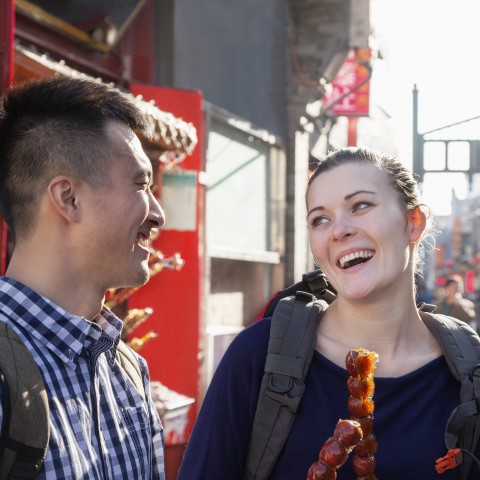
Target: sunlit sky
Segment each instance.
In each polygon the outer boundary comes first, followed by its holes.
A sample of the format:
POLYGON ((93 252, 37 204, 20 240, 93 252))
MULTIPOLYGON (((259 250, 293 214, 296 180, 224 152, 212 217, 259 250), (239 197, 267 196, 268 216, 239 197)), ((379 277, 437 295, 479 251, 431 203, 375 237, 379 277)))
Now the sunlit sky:
MULTIPOLYGON (((419 133, 424 132, 480 115, 480 64, 479 60, 480 40, 480 0, 371 0, 371 23, 380 41, 380 48, 384 59, 375 61, 371 89, 372 100, 377 101, 391 116, 400 158, 411 167, 412 157, 412 90, 415 83, 419 92, 419 133)), ((424 199, 431 207, 434 213, 440 215, 449 213, 450 207, 451 189, 455 188, 458 197, 466 197, 466 186, 460 173, 460 181, 456 181, 448 174, 437 175, 434 182, 426 177, 424 188, 424 199)))

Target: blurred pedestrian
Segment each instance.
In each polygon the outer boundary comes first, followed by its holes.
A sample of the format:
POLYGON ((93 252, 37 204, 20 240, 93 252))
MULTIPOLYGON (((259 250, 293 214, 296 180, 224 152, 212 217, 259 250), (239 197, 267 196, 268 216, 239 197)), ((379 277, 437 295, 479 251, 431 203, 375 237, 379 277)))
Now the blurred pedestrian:
MULTIPOLYGON (((16 332, 38 366, 44 382, 49 404, 50 438, 44 463, 36 479, 102 480, 125 479, 164 480, 163 431, 160 419, 149 393, 149 378, 146 362, 132 350, 131 355, 142 375, 145 392, 138 391, 116 357, 123 323, 104 305, 105 293, 111 288, 140 286, 149 279, 149 239, 151 231, 164 225, 163 211, 150 189, 153 175, 151 163, 134 131, 146 129, 143 115, 129 99, 118 90, 93 81, 57 77, 13 86, 0 100, 0 210, 14 238, 14 248, 5 277, 0 277, 0 320, 16 332)), ((0 425, 5 426, 8 413, 0 408, 0 425)), ((0 383, 0 399, 4 399, 6 388, 0 383)))
POLYGON ((435 312, 455 317, 469 324, 473 328, 477 330, 478 326, 474 301, 473 302, 463 297, 464 289, 464 283, 462 277, 459 275, 453 275, 447 278, 443 290, 443 297, 437 303, 437 308, 435 312))
POLYGON ((424 279, 420 274, 415 274, 415 282, 417 290, 416 294, 417 296, 416 303, 419 304, 424 303, 431 304, 434 302, 435 298, 434 294, 428 288, 424 279))

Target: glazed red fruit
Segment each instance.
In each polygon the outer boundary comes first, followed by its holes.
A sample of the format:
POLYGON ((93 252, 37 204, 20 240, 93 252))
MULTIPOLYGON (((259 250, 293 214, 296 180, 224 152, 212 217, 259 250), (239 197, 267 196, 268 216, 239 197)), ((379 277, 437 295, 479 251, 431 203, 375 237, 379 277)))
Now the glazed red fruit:
POLYGON ((374 384, 373 377, 374 376, 370 375, 365 377, 355 377, 349 376, 347 380, 347 388, 349 392, 352 396, 357 397, 364 398, 373 396, 374 390, 374 384))
POLYGON ((355 361, 355 365, 357 373, 361 377, 373 374, 376 366, 378 356, 374 352, 370 352, 366 350, 359 349, 358 355, 355 361))
POLYGON ((359 348, 361 349, 352 350, 348 352, 345 362, 347 370, 350 375, 354 377, 359 376, 361 377, 369 375, 373 373, 376 367, 378 360, 378 356, 375 352, 371 352, 365 349, 359 348))
POLYGON ((352 420, 354 420, 360 423, 361 428, 364 436, 365 436, 371 433, 373 428, 373 415, 368 415, 364 417, 359 417, 357 418, 353 417, 352 420))
POLYGON ((336 480, 337 477, 336 470, 330 467, 319 461, 312 464, 308 472, 307 480, 336 480))
POLYGON ((375 459, 373 455, 370 455, 366 457, 354 456, 352 461, 352 465, 355 472, 359 477, 365 477, 374 473, 376 463, 375 459))
POLYGON ((347 370, 350 376, 355 377, 359 376, 355 365, 355 361, 358 355, 358 352, 354 350, 350 350, 347 355, 345 362, 347 370))
POLYGON ((348 457, 348 452, 346 448, 333 437, 330 437, 324 444, 320 451, 319 455, 319 459, 327 465, 333 468, 337 468, 344 464, 348 457))
POLYGON ((335 428, 333 435, 341 444, 348 448, 354 447, 363 437, 363 433, 361 428, 360 423, 352 420, 339 420, 335 428))
POLYGON ((356 455, 364 457, 375 454, 378 448, 377 442, 373 434, 371 433, 362 438, 362 440, 354 447, 353 451, 356 455))
POLYGON ((353 418, 354 417, 365 417, 373 413, 374 409, 374 401, 370 398, 360 398, 354 397, 350 394, 348 401, 348 408, 353 418))

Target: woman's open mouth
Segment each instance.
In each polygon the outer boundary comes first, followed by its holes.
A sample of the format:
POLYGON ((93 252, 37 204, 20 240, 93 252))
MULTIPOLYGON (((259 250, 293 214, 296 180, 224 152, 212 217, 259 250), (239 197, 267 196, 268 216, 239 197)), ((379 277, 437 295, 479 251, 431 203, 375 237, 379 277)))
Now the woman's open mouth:
POLYGON ((341 257, 338 261, 339 266, 343 269, 348 269, 355 266, 366 262, 374 256, 375 252, 370 250, 361 250, 341 257))

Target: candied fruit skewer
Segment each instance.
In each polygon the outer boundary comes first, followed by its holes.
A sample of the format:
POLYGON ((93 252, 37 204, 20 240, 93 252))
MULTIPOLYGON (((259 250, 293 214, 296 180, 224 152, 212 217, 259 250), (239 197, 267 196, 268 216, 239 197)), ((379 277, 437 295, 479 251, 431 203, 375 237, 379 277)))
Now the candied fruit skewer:
POLYGON ((352 420, 339 420, 336 426, 332 437, 327 440, 322 447, 319 454, 319 460, 312 464, 308 472, 307 480, 335 480, 337 476, 336 470, 345 463, 351 450, 360 442, 363 437, 363 433, 359 422, 352 420))
POLYGON ((350 376, 347 381, 347 387, 350 394, 348 401, 348 407, 353 419, 359 422, 361 426, 363 434, 363 439, 354 447, 354 456, 352 460, 352 466, 359 480, 376 480, 374 473, 376 463, 374 455, 377 450, 377 442, 372 432, 374 405, 373 399, 374 387, 374 373, 378 359, 378 355, 374 352, 370 352, 364 349, 352 350, 347 354, 346 361, 346 367, 350 376))
POLYGON ((377 449, 377 443, 372 432, 374 404, 373 400, 374 386, 373 374, 378 360, 378 354, 364 349, 359 349, 348 352, 345 362, 349 376, 347 382, 347 387, 350 394, 348 404, 349 411, 352 416, 350 420, 339 420, 335 429, 334 435, 327 440, 320 451, 319 460, 312 464, 308 472, 307 480, 337 480, 337 469, 343 465, 348 457, 349 453, 353 450, 355 454, 352 464, 359 480, 378 480, 373 472, 375 468, 375 461, 374 454, 377 449))

